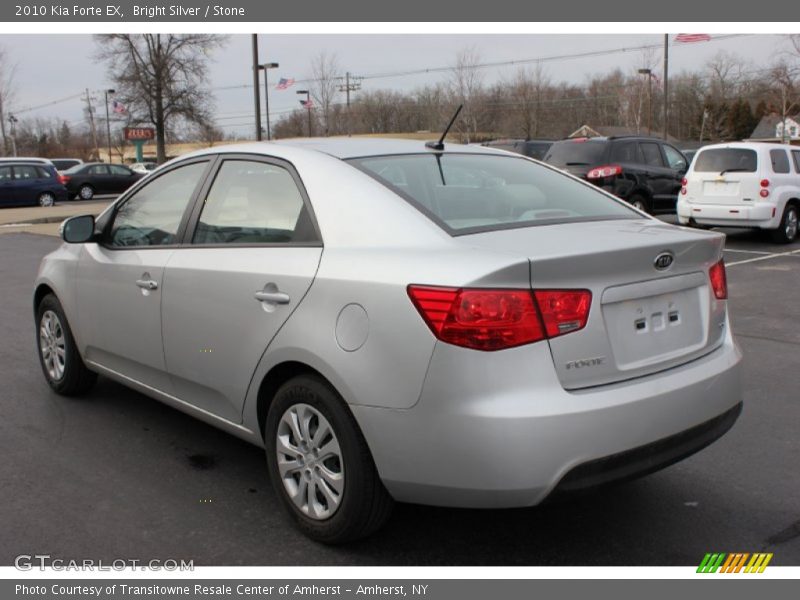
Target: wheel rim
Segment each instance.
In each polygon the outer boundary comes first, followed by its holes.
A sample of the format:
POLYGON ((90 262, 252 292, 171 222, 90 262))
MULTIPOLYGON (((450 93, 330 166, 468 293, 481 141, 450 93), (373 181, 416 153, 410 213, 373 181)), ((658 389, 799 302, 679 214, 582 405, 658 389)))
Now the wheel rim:
POLYGON ((791 240, 795 238, 797 234, 798 228, 798 218, 796 210, 792 208, 787 213, 785 228, 785 234, 787 238, 791 240))
POLYGON ((291 500, 300 511, 311 519, 322 520, 330 518, 338 509, 341 504, 345 483, 344 467, 338 440, 329 422, 319 411, 307 404, 295 404, 284 413, 279 423, 276 438, 276 453, 278 469, 285 490, 291 500))
POLYGON ((93 189, 88 186, 83 186, 80 190, 80 194, 81 198, 86 199, 91 199, 93 195, 93 189))
POLYGON ((637 199, 632 202, 632 206, 641 211, 645 211, 645 206, 643 202, 643 201, 637 199))
POLYGON ((39 199, 39 202, 42 207, 48 207, 53 206, 54 202, 54 197, 50 194, 42 194, 39 199))
POLYGON ((66 348, 64 331, 59 318, 54 311, 48 310, 43 315, 40 323, 39 338, 39 345, 46 371, 53 381, 58 381, 63 378, 65 369, 66 357, 66 348))

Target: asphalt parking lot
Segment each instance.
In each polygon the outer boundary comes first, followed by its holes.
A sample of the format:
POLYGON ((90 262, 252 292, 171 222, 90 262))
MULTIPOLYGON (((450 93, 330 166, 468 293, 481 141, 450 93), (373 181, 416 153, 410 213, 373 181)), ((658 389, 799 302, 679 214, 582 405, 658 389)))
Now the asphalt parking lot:
POLYGON ((800 244, 776 247, 754 232, 729 232, 726 256, 734 330, 745 354, 744 413, 732 431, 705 451, 650 477, 557 504, 524 510, 478 511, 399 505, 387 527, 370 540, 334 549, 307 540, 290 525, 269 485, 262 451, 102 377, 88 397, 67 400, 52 393, 41 375, 36 357, 30 300, 31 286, 40 258, 59 244, 57 238, 21 233, 0 235, 1 324, 0 369, 0 564, 11 565, 17 554, 48 554, 63 559, 190 558, 201 565, 697 565, 706 552, 774 552, 774 565, 800 565, 800 288, 800 244))

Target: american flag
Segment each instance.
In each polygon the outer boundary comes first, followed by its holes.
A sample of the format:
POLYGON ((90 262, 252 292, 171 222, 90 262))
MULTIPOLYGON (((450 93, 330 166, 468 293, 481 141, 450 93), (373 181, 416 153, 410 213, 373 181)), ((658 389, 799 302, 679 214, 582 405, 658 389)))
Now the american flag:
POLYGON ((305 108, 309 109, 313 108, 313 104, 312 100, 308 99, 310 100, 300 100, 301 105, 305 108))
POLYGON ((674 41, 680 43, 703 42, 712 40, 710 34, 694 34, 680 33, 675 36, 674 41))
POLYGON ((114 113, 121 114, 126 113, 127 111, 126 107, 120 102, 119 102, 115 100, 112 103, 112 108, 114 113))
POLYGON ((295 78, 280 78, 278 84, 274 87, 279 90, 284 90, 295 84, 295 78))

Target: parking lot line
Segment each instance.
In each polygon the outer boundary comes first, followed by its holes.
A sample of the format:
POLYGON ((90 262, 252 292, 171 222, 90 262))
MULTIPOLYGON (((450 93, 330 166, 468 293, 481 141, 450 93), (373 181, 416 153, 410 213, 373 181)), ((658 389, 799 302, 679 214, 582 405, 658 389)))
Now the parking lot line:
POLYGON ((742 249, 738 249, 726 247, 725 250, 727 252, 734 252, 754 254, 765 255, 770 255, 775 253, 765 251, 747 250, 742 249))
POLYGON ((800 251, 800 250, 791 251, 779 253, 774 253, 763 256, 737 261, 726 263, 726 267, 749 263, 777 258, 779 257, 797 255, 800 251))

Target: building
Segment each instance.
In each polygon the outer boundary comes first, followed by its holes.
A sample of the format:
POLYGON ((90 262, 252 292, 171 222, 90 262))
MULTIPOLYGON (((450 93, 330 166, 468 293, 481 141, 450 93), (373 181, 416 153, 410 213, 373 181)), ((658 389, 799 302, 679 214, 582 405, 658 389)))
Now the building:
POLYGON ((800 115, 785 116, 785 120, 780 114, 772 113, 763 117, 758 124, 747 141, 756 142, 773 142, 780 143, 782 140, 789 143, 800 145, 800 115))

